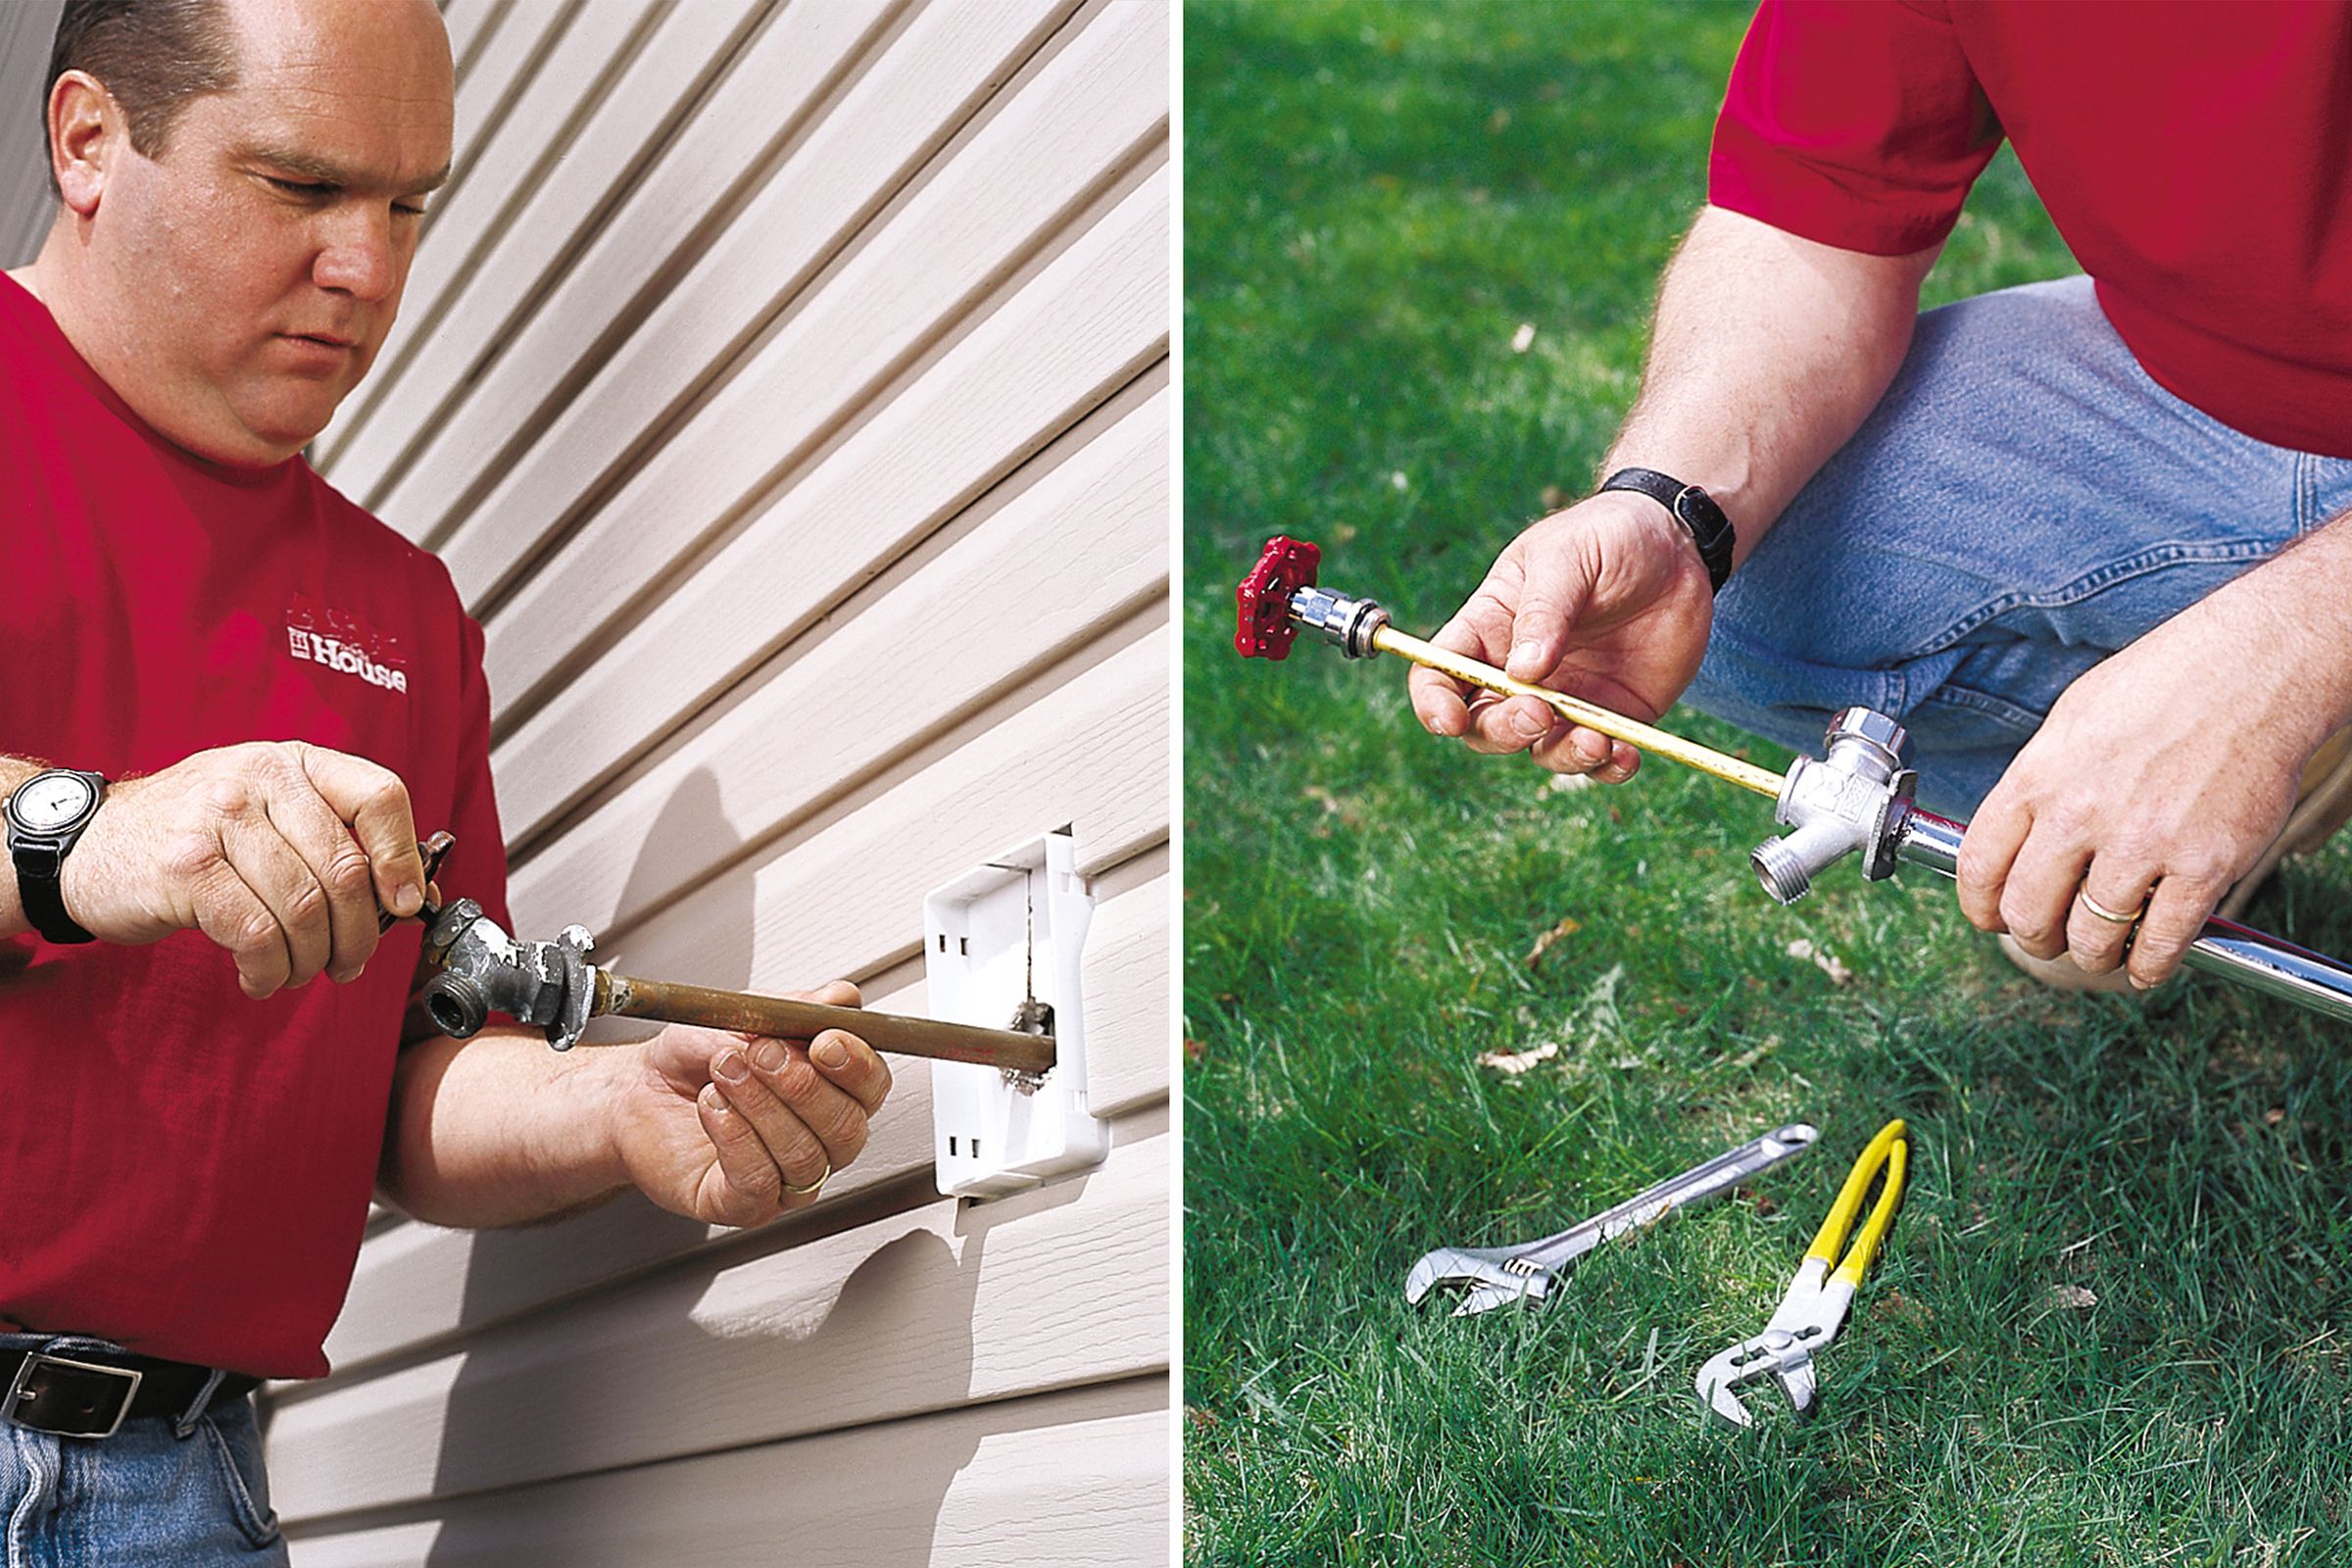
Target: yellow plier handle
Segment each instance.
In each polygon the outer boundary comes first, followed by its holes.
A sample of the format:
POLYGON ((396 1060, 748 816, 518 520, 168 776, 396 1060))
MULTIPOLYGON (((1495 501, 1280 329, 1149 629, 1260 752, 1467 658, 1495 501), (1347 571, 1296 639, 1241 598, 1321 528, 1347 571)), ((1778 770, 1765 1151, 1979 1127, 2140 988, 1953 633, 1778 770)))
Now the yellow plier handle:
POLYGON ((1805 1255, 1835 1269, 1831 1281, 1856 1287, 1879 1251, 1902 1196, 1907 1167, 1906 1124, 1899 1117, 1883 1127, 1858 1157, 1828 1215, 1805 1255), (1878 1201, 1840 1262, 1838 1253, 1881 1167, 1885 1169, 1885 1180, 1878 1201))

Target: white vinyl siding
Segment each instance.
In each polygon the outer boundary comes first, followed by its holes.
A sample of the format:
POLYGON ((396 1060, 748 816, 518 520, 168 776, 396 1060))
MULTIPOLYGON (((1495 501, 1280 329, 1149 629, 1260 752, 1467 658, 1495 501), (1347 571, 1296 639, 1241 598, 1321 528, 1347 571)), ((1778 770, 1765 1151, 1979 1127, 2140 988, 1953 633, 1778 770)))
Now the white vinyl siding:
POLYGON ((63 0, 0 0, 0 270, 11 270, 33 261, 48 230, 56 203, 49 191, 44 115, 46 68, 63 0))

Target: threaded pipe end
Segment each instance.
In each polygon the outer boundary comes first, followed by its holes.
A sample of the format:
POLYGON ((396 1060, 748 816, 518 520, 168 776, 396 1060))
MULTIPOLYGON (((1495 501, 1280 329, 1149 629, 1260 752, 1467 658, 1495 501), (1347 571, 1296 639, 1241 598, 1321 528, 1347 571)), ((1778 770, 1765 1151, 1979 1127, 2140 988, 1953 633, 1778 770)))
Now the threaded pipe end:
POLYGON ((467 976, 444 972, 433 979, 424 989, 422 1000, 426 1012, 443 1034, 454 1039, 468 1039, 486 1024, 490 1010, 487 995, 467 976))
POLYGON ((1765 892, 1779 904, 1790 905, 1804 897, 1810 889, 1811 874, 1801 856, 1781 839, 1767 839, 1750 854, 1750 864, 1765 892))

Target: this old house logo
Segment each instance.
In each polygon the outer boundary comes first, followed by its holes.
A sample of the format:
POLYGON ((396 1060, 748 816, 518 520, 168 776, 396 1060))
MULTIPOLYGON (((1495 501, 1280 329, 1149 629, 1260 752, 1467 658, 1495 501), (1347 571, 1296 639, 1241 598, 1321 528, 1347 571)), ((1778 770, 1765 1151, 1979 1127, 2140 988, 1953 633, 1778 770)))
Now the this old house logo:
POLYGON ((408 679, 398 639, 375 632, 352 615, 339 611, 316 607, 304 594, 296 593, 287 608, 286 626, 290 653, 298 660, 305 660, 359 677, 377 687, 406 694, 408 679))

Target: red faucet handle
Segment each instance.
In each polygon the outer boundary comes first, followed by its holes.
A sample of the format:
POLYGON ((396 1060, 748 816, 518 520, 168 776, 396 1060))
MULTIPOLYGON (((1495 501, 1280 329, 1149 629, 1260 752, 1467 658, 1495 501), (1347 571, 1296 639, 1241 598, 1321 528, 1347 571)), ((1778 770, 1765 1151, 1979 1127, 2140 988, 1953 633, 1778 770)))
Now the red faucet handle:
POLYGON ((1280 661, 1286 658, 1298 629, 1289 615, 1293 596, 1298 590, 1315 584, 1321 552, 1313 543, 1277 535, 1268 541, 1257 563, 1237 588, 1238 619, 1235 647, 1239 655, 1280 661))

